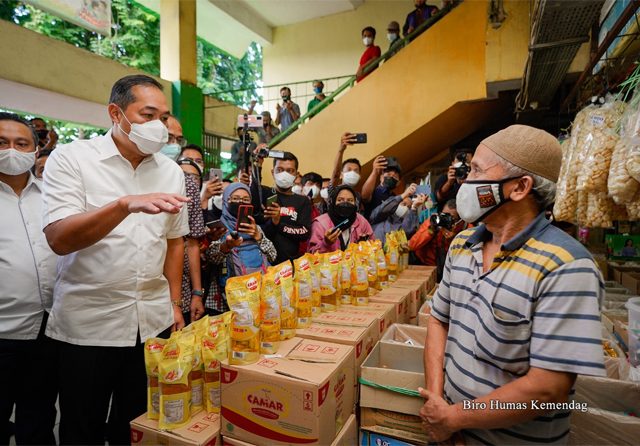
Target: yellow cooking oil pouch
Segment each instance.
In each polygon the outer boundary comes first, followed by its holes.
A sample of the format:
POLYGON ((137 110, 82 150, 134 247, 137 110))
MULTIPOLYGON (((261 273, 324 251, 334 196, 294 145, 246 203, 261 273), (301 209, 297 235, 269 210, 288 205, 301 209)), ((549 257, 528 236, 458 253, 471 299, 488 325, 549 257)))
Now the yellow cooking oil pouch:
POLYGON ((273 354, 277 352, 279 346, 280 336, 281 298, 282 294, 281 289, 281 281, 276 267, 269 267, 267 271, 262 278, 260 301, 260 353, 265 354, 273 354))
POLYGON ((225 288, 228 304, 233 314, 230 329, 231 345, 229 355, 229 363, 235 365, 244 365, 254 363, 259 359, 260 349, 260 299, 261 273, 257 272, 248 275, 229 278, 225 288))
POLYGON ((308 255, 303 256, 294 260, 295 275, 294 276, 294 285, 296 297, 297 317, 297 328, 306 328, 311 325, 312 317, 312 291, 311 266, 308 255))
POLYGON ((169 339, 163 348, 162 355, 159 365, 160 408, 159 429, 171 430, 184 426, 189 422, 191 413, 190 409, 191 401, 191 389, 189 377, 193 362, 195 335, 187 333, 175 336, 169 339))
POLYGON ((158 376, 159 363, 162 358, 162 349, 168 340, 157 338, 150 338, 145 341, 144 350, 145 365, 147 377, 147 417, 158 421, 160 412, 160 394, 158 376))
POLYGON ((311 254, 307 254, 311 265, 312 294, 312 312, 313 316, 317 316, 321 313, 322 303, 320 285, 320 264, 321 254, 311 254))
POLYGON ((343 252, 342 261, 340 271, 341 299, 341 304, 351 304, 351 284, 352 282, 351 277, 353 266, 353 251, 349 249, 343 252))
POLYGON ((228 357, 227 341, 223 335, 214 336, 204 335, 201 342, 204 370, 204 396, 207 413, 220 413, 221 403, 220 369, 222 361, 228 357))
POLYGON ((341 269, 342 253, 340 250, 330 253, 325 253, 320 255, 320 285, 322 312, 336 311, 340 304, 341 295, 340 294, 340 287, 339 274, 341 269))
POLYGON ((352 305, 368 305, 369 301, 368 263, 368 256, 365 252, 355 251, 353 255, 352 282, 351 287, 352 305))
POLYGON ((290 261, 286 261, 274 267, 279 275, 281 290, 281 303, 280 340, 286 340, 295 337, 297 325, 297 295, 295 291, 294 280, 294 273, 292 265, 290 261))

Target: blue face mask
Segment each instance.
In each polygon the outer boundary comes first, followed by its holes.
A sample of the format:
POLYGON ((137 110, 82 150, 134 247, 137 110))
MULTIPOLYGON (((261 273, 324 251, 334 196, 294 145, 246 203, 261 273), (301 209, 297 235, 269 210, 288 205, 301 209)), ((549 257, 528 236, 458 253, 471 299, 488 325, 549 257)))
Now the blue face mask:
POLYGON ((168 157, 173 161, 176 161, 181 151, 181 147, 178 143, 175 143, 171 144, 165 144, 162 148, 160 152, 168 157))
POLYGON ((323 88, 321 87, 314 87, 314 91, 317 95, 318 94, 322 93, 323 88))

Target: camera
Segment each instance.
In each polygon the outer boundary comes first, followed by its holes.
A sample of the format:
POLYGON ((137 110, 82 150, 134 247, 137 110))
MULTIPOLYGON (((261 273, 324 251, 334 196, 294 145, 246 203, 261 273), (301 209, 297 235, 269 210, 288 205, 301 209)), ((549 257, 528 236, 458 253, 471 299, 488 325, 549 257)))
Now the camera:
POLYGON ((443 228, 449 230, 452 228, 454 223, 453 218, 449 213, 443 213, 439 213, 431 215, 430 220, 432 225, 443 228))
POLYGON ((254 153, 257 158, 262 158, 262 159, 270 157, 270 158, 283 159, 285 155, 285 152, 281 151, 274 150, 270 150, 267 146, 262 148, 258 149, 258 151, 254 153))
POLYGON ((470 166, 466 162, 466 157, 467 157, 466 153, 458 153, 456 156, 456 160, 462 164, 455 168, 455 175, 457 179, 462 180, 466 179, 470 171, 470 166))

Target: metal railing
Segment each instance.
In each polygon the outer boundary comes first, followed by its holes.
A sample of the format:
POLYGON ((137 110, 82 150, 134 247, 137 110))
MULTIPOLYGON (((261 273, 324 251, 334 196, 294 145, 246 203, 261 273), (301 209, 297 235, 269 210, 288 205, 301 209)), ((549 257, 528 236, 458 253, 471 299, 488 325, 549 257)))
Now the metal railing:
MULTIPOLYGON (((431 17, 424 22, 413 31, 376 59, 369 62, 363 69, 363 75, 367 75, 379 67, 379 65, 400 51, 413 40, 431 27, 462 2, 461 0, 449 4, 441 9, 436 15, 431 17)), ((269 145, 271 149, 294 132, 309 119, 326 109, 335 99, 354 85, 356 81, 356 75, 350 75, 348 80, 338 87, 313 109, 302 115, 285 130, 281 132, 273 138, 269 145)))

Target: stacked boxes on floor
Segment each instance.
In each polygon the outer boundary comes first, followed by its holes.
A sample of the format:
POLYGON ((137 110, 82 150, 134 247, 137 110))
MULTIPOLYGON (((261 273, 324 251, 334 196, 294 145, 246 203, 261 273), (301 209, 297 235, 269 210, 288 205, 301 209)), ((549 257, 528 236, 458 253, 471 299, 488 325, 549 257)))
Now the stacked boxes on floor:
POLYGON ((131 422, 133 444, 237 445, 241 446, 287 444, 316 444, 338 446, 362 444, 386 444, 425 443, 418 412, 423 398, 394 392, 385 387, 400 387, 413 390, 424 384, 423 347, 426 329, 402 324, 417 320, 420 307, 435 284, 435 269, 426 267, 402 272, 397 281, 368 299, 370 304, 362 306, 343 305, 336 311, 316 315, 309 327, 296 330, 296 337, 282 342, 277 352, 271 355, 261 355, 257 362, 249 365, 229 365, 224 361, 220 368, 221 414, 209 414, 204 412, 194 415, 188 425, 172 431, 158 430, 157 421, 147 419, 146 414, 131 422), (361 417, 361 425, 357 424, 356 409, 361 417))

